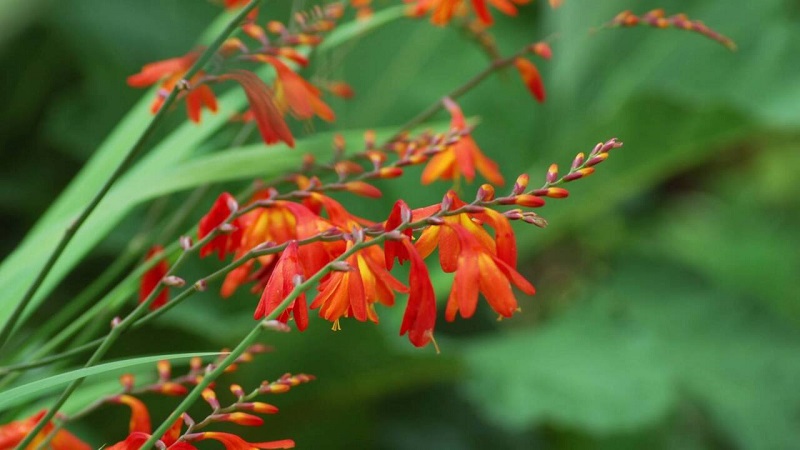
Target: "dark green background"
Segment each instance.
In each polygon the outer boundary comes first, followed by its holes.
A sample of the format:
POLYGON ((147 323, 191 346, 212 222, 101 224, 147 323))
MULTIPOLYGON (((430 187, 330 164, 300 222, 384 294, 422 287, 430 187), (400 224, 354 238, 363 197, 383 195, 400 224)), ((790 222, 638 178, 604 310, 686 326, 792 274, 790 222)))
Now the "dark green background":
MULTIPOLYGON (((276 351, 241 369, 236 381, 247 386, 288 371, 314 373, 319 380, 271 401, 283 410, 249 437, 254 440, 293 437, 301 448, 379 448, 392 449, 553 448, 796 448, 800 439, 800 294, 799 180, 800 158, 800 6, 792 0, 616 1, 567 0, 559 11, 537 1, 513 21, 495 12, 497 41, 504 53, 557 31, 553 61, 539 64, 549 94, 544 106, 530 98, 513 70, 497 74, 459 101, 466 114, 481 119, 474 135, 481 148, 499 163, 508 181, 525 171, 537 185, 552 161, 566 169, 575 154, 615 135, 626 143, 591 178, 572 184, 568 200, 552 200, 539 212, 551 222, 547 229, 517 226, 521 269, 539 290, 534 298, 519 298, 524 313, 498 323, 485 302, 472 320, 436 325, 442 354, 416 349, 397 334, 401 310, 380 310, 380 326, 344 321, 342 333, 330 333, 328 323, 315 319, 307 332, 269 337, 276 351), (738 42, 737 53, 690 32, 643 28, 586 32, 627 8, 641 14, 654 7, 688 14, 738 42)), ((202 0, 73 1, 19 0, 0 3, 0 62, 4 92, 0 116, 2 253, 9 252, 141 94, 123 82, 144 63, 185 53, 218 12, 218 7, 202 0)), ((320 70, 351 82, 358 94, 352 102, 331 101, 339 117, 334 126, 295 124, 296 133, 399 125, 486 66, 486 57, 455 28, 438 29, 423 21, 400 20, 316 62, 309 74, 320 70)), ((113 356, 211 350, 234 345, 250 326, 257 297, 246 293, 224 302, 211 289, 149 329, 126 338, 113 356)), ((39 317, 53 314, 114 258, 153 210, 145 205, 115 230, 77 271, 58 289, 39 317)), ((436 202, 449 186, 444 182, 420 188, 416 173, 382 185, 386 199, 379 202, 343 197, 355 212, 379 221, 398 195, 414 207, 436 202)), ((96 445, 124 436, 128 412, 109 406, 72 428, 96 445)), ((155 419, 163 417, 174 402, 149 397, 155 419)), ((215 270, 216 260, 193 264, 187 279, 215 270)), ((289 8, 267 4, 263 16, 284 20, 289 8)), ((169 210, 186 196, 181 193, 161 202, 169 210)), ((197 220, 214 199, 211 193, 191 219, 197 220)), ((233 132, 217 136, 218 142, 230 141, 233 132)), ((478 184, 463 188, 469 198, 478 184)), ((212 186, 212 192, 240 186, 212 186)))

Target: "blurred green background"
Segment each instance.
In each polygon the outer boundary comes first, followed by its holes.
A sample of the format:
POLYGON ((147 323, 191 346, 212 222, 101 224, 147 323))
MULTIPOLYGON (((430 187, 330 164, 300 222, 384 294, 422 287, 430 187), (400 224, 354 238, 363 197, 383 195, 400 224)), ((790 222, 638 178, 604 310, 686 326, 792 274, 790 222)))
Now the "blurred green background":
MULTIPOLYGON (((436 335, 443 353, 416 349, 397 334, 402 311, 382 309, 380 326, 344 321, 342 332, 332 333, 327 322, 315 319, 307 332, 267 337, 276 350, 241 369, 234 380, 249 387, 289 371, 315 374, 318 380, 271 401, 282 409, 263 429, 246 434, 254 440, 294 437, 299 448, 453 449, 700 448, 784 449, 800 447, 800 236, 796 231, 800 207, 800 4, 793 0, 604 1, 568 0, 555 12, 543 2, 533 3, 512 20, 495 11, 497 43, 505 53, 557 31, 553 61, 539 64, 549 96, 542 106, 529 96, 513 70, 497 74, 459 101, 466 114, 481 118, 474 135, 483 151, 498 161, 508 181, 525 171, 538 183, 551 162, 567 168, 575 154, 615 135, 626 143, 588 179, 573 183, 569 199, 551 201, 540 213, 550 221, 547 229, 517 226, 521 271, 538 287, 536 297, 519 299, 524 313, 499 323, 485 302, 472 320, 446 323, 441 314, 436 335), (698 19, 738 42, 737 53, 690 32, 642 28, 587 32, 627 8, 641 14, 657 6, 698 19)), ((8 255, 143 92, 128 88, 124 79, 148 62, 185 53, 220 12, 218 6, 199 0, 74 1, 5 1, 0 4, 0 57, 5 95, 0 112, 2 255, 8 255)), ((437 29, 424 21, 399 20, 319 58, 307 74, 322 73, 349 81, 358 95, 351 101, 330 100, 339 117, 335 124, 294 124, 297 137, 321 131, 398 126, 486 66, 488 58, 456 28, 437 29)), ((210 288, 151 327, 126 337, 111 357, 189 351, 211 351, 234 344, 250 328, 257 297, 246 292, 224 302, 210 288)), ((165 215, 186 200, 186 190, 133 210, 51 296, 27 327, 54 314, 108 266, 138 231, 151 238, 162 230, 165 215)), ((417 207, 437 201, 449 186, 445 182, 419 188, 417 173, 381 185, 385 198, 378 202, 340 196, 359 214, 380 221, 398 196, 417 207)), ((126 430, 127 411, 108 406, 72 428, 96 445, 122 438, 126 430)), ((182 227, 201 217, 218 191, 246 186, 243 182, 213 186, 182 227)), ((197 153, 226 146, 239 130, 216 133, 197 153)), ((192 280, 215 269, 216 260, 194 263, 184 276, 192 280)), ((175 402, 149 397, 154 419, 164 416, 175 402)), ((264 7, 261 17, 286 20, 288 4, 264 7)), ((437 275, 444 295, 450 278, 437 275)), ((477 184, 463 188, 469 198, 477 184)), ((376 9, 392 4, 377 0, 376 9)))

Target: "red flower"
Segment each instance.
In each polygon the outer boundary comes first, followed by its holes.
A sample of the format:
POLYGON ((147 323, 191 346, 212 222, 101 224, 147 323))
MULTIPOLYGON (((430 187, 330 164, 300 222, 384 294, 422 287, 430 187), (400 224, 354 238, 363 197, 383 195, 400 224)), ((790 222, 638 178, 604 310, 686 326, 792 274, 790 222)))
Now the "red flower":
POLYGON ((294 139, 284 120, 281 112, 276 104, 276 100, 272 91, 258 76, 251 72, 240 70, 218 76, 219 80, 232 80, 238 82, 244 90, 250 106, 250 111, 254 117, 264 142, 268 145, 283 141, 290 147, 294 147, 294 139))
MULTIPOLYGON (((465 6, 463 0, 415 0, 415 4, 411 14, 418 16, 422 16, 433 10, 431 21, 436 25, 445 25, 456 15, 463 15, 465 6)), ((530 0, 488 0, 490 4, 505 14, 511 16, 517 16, 517 9, 515 5, 520 5, 527 4, 530 0)), ((471 0, 471 4, 479 20, 485 25, 490 25, 494 22, 487 5, 487 0, 475 0, 471 0)))
MULTIPOLYGON (((11 422, 7 424, 0 426, 0 449, 12 449, 22 441, 33 429, 39 422, 46 413, 44 410, 28 418, 18 421, 11 422)), ((55 450, 91 450, 92 447, 64 429, 57 431, 48 448, 55 450)), ((42 443, 45 437, 52 431, 54 427, 52 423, 48 423, 41 431, 31 443, 28 448, 35 448, 42 443)))
POLYGON ((515 65, 528 89, 538 102, 544 102, 546 95, 543 83, 539 72, 535 64, 527 59, 519 57, 514 60, 515 65))
MULTIPOLYGON (((303 269, 298 256, 298 246, 296 241, 291 241, 282 254, 275 267, 263 292, 259 303, 254 315, 255 320, 265 317, 274 311, 295 288, 294 280, 303 274, 303 269)), ((305 291, 303 292, 280 313, 277 320, 286 323, 291 313, 295 320, 299 331, 305 330, 308 324, 308 314, 305 291)))
POLYGON ((517 303, 511 288, 511 282, 528 295, 533 295, 535 291, 534 287, 512 267, 490 252, 476 238, 460 225, 445 225, 453 230, 457 237, 460 251, 457 255, 457 265, 453 284, 446 308, 446 320, 453 321, 457 312, 464 318, 468 318, 473 315, 477 306, 478 293, 483 294, 492 308, 503 317, 511 317, 518 308, 517 303))
POLYGON ((280 60, 274 57, 266 55, 258 55, 254 58, 260 61, 271 64, 276 70, 277 76, 275 84, 276 100, 282 111, 290 110, 298 119, 309 119, 316 115, 327 121, 332 121, 336 118, 330 107, 321 100, 321 93, 317 88, 295 72, 280 60))
MULTIPOLYGON (((366 296, 357 254, 353 254, 344 261, 349 264, 350 270, 336 271, 328 275, 319 285, 319 293, 311 305, 311 309, 320 309, 319 315, 327 320, 334 322, 334 329, 339 329, 338 320, 342 316, 355 318, 360 321, 367 321, 367 305, 366 296)), ((350 240, 347 244, 348 251, 354 244, 350 240)))
POLYGON ((400 330, 400 335, 408 333, 409 341, 417 347, 422 347, 432 341, 436 318, 436 298, 426 265, 409 238, 403 238, 402 244, 411 263, 411 267, 409 279, 410 287, 408 302, 403 318, 400 330))
MULTIPOLYGON (((143 275, 140 285, 139 298, 139 303, 143 303, 158 286, 163 278, 167 275, 169 268, 165 259, 158 262, 143 275)), ((164 305, 168 300, 169 292, 165 286, 154 300, 150 303, 149 310, 155 310, 164 305)), ((156 245, 151 248, 147 254, 145 260, 150 260, 162 254, 164 250, 162 246, 156 245)))
MULTIPOLYGON (((458 180, 463 175, 468 182, 472 182, 475 176, 476 169, 483 176, 493 184, 502 185, 504 180, 498 169, 497 164, 485 156, 480 150, 470 134, 462 136, 455 144, 449 146, 432 157, 423 171, 421 180, 423 184, 429 184, 437 179, 458 180)), ((468 129, 463 113, 458 105, 447 97, 443 102, 451 114, 451 129, 455 131, 462 131, 468 129)))
MULTIPOLYGON (((147 87, 163 79, 157 97, 150 109, 154 113, 159 110, 165 99, 196 61, 200 55, 196 52, 191 52, 183 56, 160 61, 145 65, 139 73, 128 77, 127 82, 130 87, 147 87)), ((201 111, 203 106, 213 112, 217 112, 217 102, 213 91, 206 85, 201 82, 204 74, 199 72, 188 81, 191 89, 186 96, 187 114, 192 121, 199 123, 201 119, 201 111)))
MULTIPOLYGON (((236 202, 232 195, 224 191, 217 199, 207 214, 200 219, 198 226, 198 239, 202 239, 210 233, 232 215, 231 205, 235 207, 236 202)), ((243 232, 239 218, 233 220, 231 224, 234 228, 232 232, 219 234, 208 243, 201 248, 200 254, 201 258, 207 256, 216 250, 220 260, 223 260, 227 253, 234 253, 238 248, 240 244, 243 232)))

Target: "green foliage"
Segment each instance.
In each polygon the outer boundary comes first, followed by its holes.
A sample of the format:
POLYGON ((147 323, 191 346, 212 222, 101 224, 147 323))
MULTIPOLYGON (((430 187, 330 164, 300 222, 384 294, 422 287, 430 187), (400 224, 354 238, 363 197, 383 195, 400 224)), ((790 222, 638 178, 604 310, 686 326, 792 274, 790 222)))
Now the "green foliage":
MULTIPOLYGON (((571 188, 571 198, 551 201, 541 212, 550 228, 517 227, 522 271, 538 286, 535 299, 522 299, 523 314, 497 324, 482 305, 476 319, 437 326, 443 356, 410 349, 405 339, 397 336, 398 311, 379 310, 379 327, 343 322, 344 331, 330 335, 326 323, 312 320, 310 331, 268 338, 278 351, 242 370, 247 386, 287 371, 317 374, 319 381, 283 398, 273 427, 296 439, 300 448, 790 448, 797 444, 800 9, 791 0, 667 2, 564 1, 564 7, 551 12, 543 1, 522 9, 517 21, 497 16, 498 43, 505 53, 524 43, 559 31, 552 61, 539 64, 549 95, 545 105, 535 105, 513 71, 496 75, 460 101, 466 115, 481 115, 474 137, 485 152, 497 159, 508 181, 523 171, 542 181, 547 165, 555 161, 564 169, 576 153, 617 135, 626 143, 595 175, 571 188), (740 48, 736 54, 686 31, 646 29, 587 31, 626 9, 685 12, 733 38, 740 48)), ((5 43, 0 57, 20 89, 0 111, 0 120, 36 136, 13 138, 11 125, 0 125, 13 169, 3 169, 2 215, 14 219, 3 248, 13 248, 27 227, 38 221, 28 238, 0 268, 0 285, 4 287, 3 319, 67 222, 82 206, 149 118, 151 95, 124 88, 123 79, 146 62, 188 50, 216 9, 155 1, 112 4, 95 0, 37 9, 30 28, 5 43), (42 213, 82 160, 89 163, 47 213, 42 213), (64 85, 51 93, 51 79, 35 74, 64 73, 64 85), (139 95, 144 96, 107 139, 106 135, 139 95), (48 49, 35 67, 27 53, 48 49), (20 203, 19 185, 33 200, 20 203), (146 8, 159 8, 159 14, 141 14, 146 8)), ((426 23, 388 22, 364 39, 348 40, 319 58, 315 68, 352 83, 358 94, 352 102, 334 102, 338 121, 332 127, 316 124, 323 133, 298 142, 299 152, 257 146, 223 149, 232 140, 219 130, 229 116, 205 114, 202 126, 172 123, 103 204, 45 288, 52 298, 39 320, 58 308, 98 273, 110 252, 120 251, 128 236, 116 230, 145 228, 140 202, 171 193, 167 208, 176 208, 185 197, 181 190, 212 182, 214 192, 241 186, 231 181, 255 176, 269 177, 296 163, 306 148, 322 154, 329 152, 328 131, 355 130, 347 138, 353 149, 363 128, 396 127, 487 65, 486 57, 454 29, 436 29, 426 23), (74 265, 88 253, 95 264, 69 277, 74 265)), ((118 356, 179 350, 179 343, 212 350, 235 342, 251 326, 256 297, 246 291, 223 303, 214 285, 131 339, 147 347, 121 348, 118 356)), ((352 210, 379 221, 394 199, 402 195, 413 208, 439 200, 448 185, 418 186, 418 173, 382 185, 386 202, 360 201, 352 210)), ((110 388, 90 380, 74 400, 86 404, 110 388)), ((215 261, 202 261, 188 269, 187 280, 218 268, 215 261)), ((225 96, 223 111, 243 103, 240 94, 225 96)), ((439 276, 437 288, 446 294, 450 276, 439 276)), ((103 436, 101 429, 80 430, 87 437, 103 436)), ((466 198, 476 186, 463 187, 466 198)))

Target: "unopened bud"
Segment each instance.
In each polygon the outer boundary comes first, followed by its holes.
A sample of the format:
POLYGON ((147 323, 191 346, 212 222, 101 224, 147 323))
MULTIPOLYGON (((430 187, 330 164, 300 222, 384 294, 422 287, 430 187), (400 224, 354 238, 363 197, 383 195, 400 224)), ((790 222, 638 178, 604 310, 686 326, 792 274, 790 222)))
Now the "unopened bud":
POLYGON ((588 160, 587 164, 586 162, 586 167, 591 167, 596 165, 602 162, 608 158, 608 153, 598 153, 597 155, 588 160))
POLYGON ((157 362, 157 369, 159 376, 159 381, 165 381, 170 379, 171 373, 171 366, 168 360, 162 360, 157 362))
POLYGON ((118 316, 116 316, 111 320, 110 325, 112 329, 115 328, 120 325, 121 321, 122 321, 120 317, 118 316))
POLYGON ((453 200, 450 192, 448 192, 443 198, 440 205, 440 208, 442 212, 448 212, 452 206, 453 200))
POLYGON ((512 209, 514 210, 509 210, 504 212, 503 215, 510 220, 519 220, 523 218, 523 215, 522 210, 518 209, 512 209))
POLYGON ((404 234, 398 230, 394 230, 384 233, 386 240, 395 241, 400 241, 404 239, 404 234))
POLYGON ((495 195, 495 190, 493 186, 489 184, 482 184, 479 188, 476 194, 476 201, 480 202, 489 201, 493 200, 495 195))
POLYGON ((525 174, 521 174, 516 180, 512 192, 513 195, 518 195, 522 193, 526 190, 529 183, 529 175, 525 174))
POLYGON ((366 149, 369 150, 373 149, 375 145, 376 136, 374 130, 367 130, 364 134, 364 141, 366 149))
POLYGON ((400 208, 401 218, 402 223, 405 224, 410 223, 413 217, 413 214, 406 204, 402 203, 400 208))
POLYGON ((230 387, 231 393, 235 396, 239 398, 243 397, 246 395, 244 390, 240 385, 236 384, 232 384, 230 387))
POLYGON ((277 320, 265 320, 261 322, 262 329, 278 332, 286 333, 291 331, 291 328, 287 324, 277 320))
POLYGON ((468 213, 479 214, 485 212, 486 208, 482 207, 483 206, 469 204, 469 205, 464 205, 463 210, 468 213))
POLYGON ((251 251, 251 252, 256 253, 269 250, 273 248, 276 244, 275 242, 271 241, 266 241, 254 247, 251 251))
POLYGON ((445 223, 444 219, 440 217, 436 216, 428 218, 427 217, 426 222, 430 225, 434 225, 438 226, 446 224, 445 223))
POLYGON ((556 164, 552 164, 547 171, 546 180, 549 183, 554 183, 558 178, 558 167, 556 164))
POLYGON ((544 42, 539 42, 531 45, 531 51, 536 55, 541 57, 546 60, 550 60, 552 56, 552 50, 548 43, 544 42))
POLYGON ((362 228, 354 228, 350 233, 352 237, 355 244, 358 244, 364 241, 365 236, 364 231, 362 228))
POLYGON ((344 261, 336 261, 332 263, 331 262, 330 267, 332 271, 341 272, 349 272, 353 270, 353 268, 348 262, 344 261))
POLYGON ((215 410, 219 408, 220 404, 218 400, 214 391, 208 388, 207 388, 202 391, 202 396, 205 401, 215 410))
POLYGON ((180 79, 176 84, 176 88, 181 91, 187 91, 191 90, 191 86, 188 80, 184 79, 180 79))
POLYGON ((379 169, 377 173, 377 177, 383 179, 390 179, 399 177, 403 175, 403 170, 399 167, 385 167, 379 169))
POLYGON ((541 228, 545 228, 547 225, 547 221, 539 215, 529 212, 525 212, 527 213, 523 213, 523 221, 534 225, 541 228))
POLYGON ((166 444, 162 441, 161 440, 157 440, 154 445, 159 450, 166 450, 167 448, 166 444))
POLYGON ((219 225, 218 229, 220 233, 225 234, 230 234, 237 230, 237 228, 233 225, 229 223, 224 223, 220 225, 219 225))
POLYGON ((572 163, 571 168, 572 170, 576 169, 582 165, 585 160, 585 154, 581 152, 576 155, 572 163))
POLYGON ((207 282, 205 279, 201 279, 194 283, 194 289, 198 292, 204 292, 207 288, 207 282))
POLYGON ((188 251, 192 246, 192 241, 191 237, 187 236, 180 236, 179 240, 179 244, 181 248, 185 251, 188 251))
POLYGON ((193 428, 195 424, 195 421, 190 417, 188 413, 184 413, 183 416, 183 420, 185 425, 189 428, 193 428))
POLYGON ((238 203, 234 197, 231 196, 227 198, 227 206, 230 212, 232 213, 238 211, 239 207, 238 203))
POLYGON ((179 277, 172 275, 166 277, 162 279, 162 283, 167 286, 170 287, 175 287, 180 288, 184 286, 186 282, 185 281, 185 280, 179 277))
POLYGON ((526 194, 522 194, 514 198, 514 204, 521 206, 530 207, 530 208, 543 206, 546 202, 542 198, 534 195, 526 194))
POLYGON ((304 276, 301 274, 295 274, 292 278, 292 282, 295 287, 299 286, 300 285, 304 282, 304 276))
POLYGON ((566 189, 558 187, 551 187, 547 189, 544 195, 551 198, 565 198, 569 196, 569 192, 566 189))
POLYGON ((133 388, 135 383, 135 379, 133 375, 127 373, 120 376, 119 381, 123 388, 124 392, 130 392, 133 388))
POLYGON ((564 177, 564 182, 568 182, 588 176, 593 173, 595 169, 592 167, 587 167, 571 173, 564 177))

